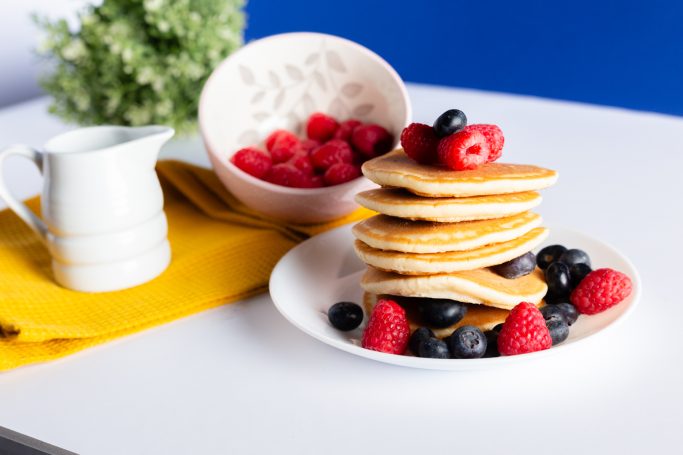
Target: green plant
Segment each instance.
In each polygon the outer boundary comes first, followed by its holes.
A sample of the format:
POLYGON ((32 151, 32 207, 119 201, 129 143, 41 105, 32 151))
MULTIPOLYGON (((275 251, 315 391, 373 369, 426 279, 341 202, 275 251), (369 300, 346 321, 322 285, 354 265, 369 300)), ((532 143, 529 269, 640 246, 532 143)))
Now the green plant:
POLYGON ((104 0, 100 6, 89 6, 79 13, 80 29, 72 31, 64 19, 53 21, 35 16, 35 21, 47 34, 38 52, 54 62, 51 73, 41 79, 42 87, 55 98, 49 110, 66 120, 83 124, 106 124, 140 125, 154 123, 171 125, 181 132, 189 132, 195 127, 199 94, 206 79, 218 63, 242 44, 244 23, 243 0, 104 0))

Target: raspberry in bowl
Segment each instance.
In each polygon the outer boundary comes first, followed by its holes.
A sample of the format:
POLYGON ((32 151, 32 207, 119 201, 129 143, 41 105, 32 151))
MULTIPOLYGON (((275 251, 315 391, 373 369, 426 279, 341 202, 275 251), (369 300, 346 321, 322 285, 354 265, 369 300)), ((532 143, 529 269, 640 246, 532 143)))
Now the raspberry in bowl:
POLYGON ((410 121, 411 109, 405 86, 399 76, 383 59, 360 45, 338 37, 315 33, 288 33, 254 41, 229 57, 215 70, 205 85, 200 99, 199 120, 201 133, 215 171, 222 183, 245 205, 268 216, 295 223, 319 223, 342 217, 358 207, 354 200, 355 193, 374 186, 360 174, 360 164, 396 147, 403 127, 410 121))
POLYGON ((374 157, 383 155, 393 149, 394 137, 382 126, 374 124, 365 124, 355 119, 351 119, 340 123, 331 116, 321 113, 313 113, 306 123, 306 138, 298 138, 293 132, 281 129, 276 130, 267 136, 264 142, 264 148, 260 148, 256 145, 242 148, 232 155, 230 162, 246 173, 263 181, 291 188, 318 188, 343 184, 361 177, 361 164, 374 157), (337 135, 337 130, 342 130, 342 134, 337 135))

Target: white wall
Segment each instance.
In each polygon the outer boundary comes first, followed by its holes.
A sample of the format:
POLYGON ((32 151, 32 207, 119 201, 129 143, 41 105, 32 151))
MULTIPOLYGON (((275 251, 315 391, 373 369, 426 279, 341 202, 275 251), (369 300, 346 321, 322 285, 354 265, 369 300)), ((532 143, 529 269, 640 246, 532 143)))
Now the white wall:
POLYGON ((73 20, 76 11, 86 3, 84 0, 0 0, 0 107, 22 101, 40 95, 41 91, 37 84, 37 77, 40 69, 41 63, 34 51, 39 41, 39 34, 30 17, 31 12, 37 12, 53 18, 66 17, 73 20))

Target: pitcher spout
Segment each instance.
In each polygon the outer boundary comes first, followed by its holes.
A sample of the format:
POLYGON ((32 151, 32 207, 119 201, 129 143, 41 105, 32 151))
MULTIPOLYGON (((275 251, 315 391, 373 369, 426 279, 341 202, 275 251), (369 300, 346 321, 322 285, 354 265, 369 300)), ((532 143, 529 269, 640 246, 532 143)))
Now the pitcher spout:
POLYGON ((130 157, 142 165, 154 167, 161 149, 166 142, 173 137, 175 132, 173 128, 161 125, 149 125, 151 126, 133 127, 128 127, 127 132, 130 136, 130 142, 122 145, 128 149, 130 157))
POLYGON ((139 139, 148 138, 154 138, 160 141, 160 145, 161 145, 171 138, 175 132, 173 128, 167 126, 161 125, 146 125, 148 126, 132 127, 128 127, 130 130, 133 136, 135 136, 139 139))
POLYGON ((161 148, 166 142, 172 138, 176 131, 173 128, 161 125, 151 125, 149 126, 136 127, 132 128, 133 134, 137 136, 137 141, 145 143, 145 153, 149 154, 155 162, 161 149, 161 148))

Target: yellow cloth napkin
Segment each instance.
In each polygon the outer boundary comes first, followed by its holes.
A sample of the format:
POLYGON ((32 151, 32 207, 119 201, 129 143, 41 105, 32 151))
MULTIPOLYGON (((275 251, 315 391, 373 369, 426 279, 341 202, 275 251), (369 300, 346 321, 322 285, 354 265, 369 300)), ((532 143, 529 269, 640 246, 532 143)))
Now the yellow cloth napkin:
MULTIPOLYGON (((363 208, 342 219, 327 224, 307 225, 287 224, 261 216, 238 202, 222 185, 212 171, 176 161, 162 161, 156 167, 165 193, 165 211, 168 218, 172 262, 163 274, 149 283, 127 290, 96 294, 79 293, 62 288, 53 281, 48 252, 36 235, 9 210, 0 211, 0 326, 3 336, 0 340, 0 371, 31 363, 55 359, 97 344, 207 309, 266 291, 270 272, 280 257, 299 242, 309 236, 372 214, 363 208)), ((38 197, 27 202, 34 211, 39 212, 38 197)))

